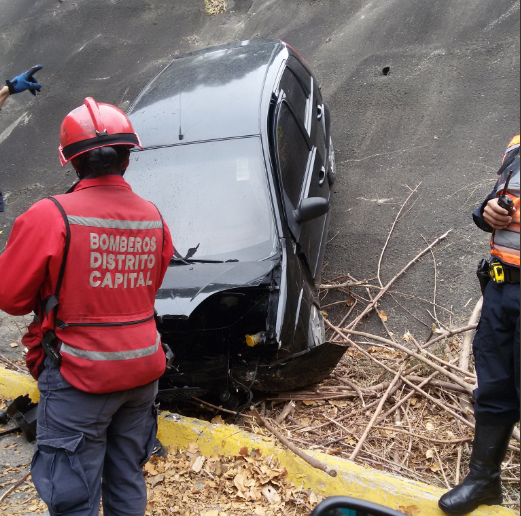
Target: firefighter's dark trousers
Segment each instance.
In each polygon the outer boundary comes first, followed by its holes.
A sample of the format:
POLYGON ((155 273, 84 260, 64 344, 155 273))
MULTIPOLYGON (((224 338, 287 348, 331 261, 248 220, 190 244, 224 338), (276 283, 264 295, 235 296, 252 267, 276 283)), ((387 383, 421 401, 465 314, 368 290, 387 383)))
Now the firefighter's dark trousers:
POLYGON ((474 391, 475 399, 475 418, 478 423, 488 426, 504 426, 516 423, 520 417, 520 284, 497 284, 490 280, 486 287, 481 317, 473 343, 473 350, 478 381, 478 388, 474 391))
POLYGON ((146 487, 142 472, 142 466, 148 459, 152 450, 157 429, 156 412, 154 401, 157 391, 157 382, 129 390, 106 394, 90 394, 78 390, 64 380, 57 367, 46 358, 45 367, 39 378, 40 401, 38 409, 37 442, 31 468, 32 478, 38 492, 48 506, 51 515, 98 516, 100 495, 103 503, 104 516, 144 516, 146 507, 146 487))

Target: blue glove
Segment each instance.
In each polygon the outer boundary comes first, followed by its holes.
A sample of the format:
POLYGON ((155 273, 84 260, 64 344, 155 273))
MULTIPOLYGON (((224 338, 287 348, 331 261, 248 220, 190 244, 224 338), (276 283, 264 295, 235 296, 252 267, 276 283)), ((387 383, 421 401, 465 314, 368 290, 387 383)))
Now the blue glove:
POLYGON ((44 67, 41 65, 36 65, 30 69, 30 70, 15 77, 10 81, 6 81, 10 94, 14 94, 22 92, 28 90, 36 97, 36 91, 40 92, 42 87, 32 75, 44 67))

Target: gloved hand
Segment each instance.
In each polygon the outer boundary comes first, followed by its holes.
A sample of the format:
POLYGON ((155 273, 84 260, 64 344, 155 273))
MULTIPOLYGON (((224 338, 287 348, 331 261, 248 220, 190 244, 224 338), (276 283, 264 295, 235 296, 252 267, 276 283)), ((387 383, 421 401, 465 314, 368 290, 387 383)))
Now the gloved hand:
POLYGON ((36 65, 26 72, 14 77, 11 81, 7 80, 6 83, 9 89, 9 94, 14 94, 22 92, 28 90, 36 97, 36 91, 40 92, 42 87, 32 75, 44 67, 41 65, 36 65))

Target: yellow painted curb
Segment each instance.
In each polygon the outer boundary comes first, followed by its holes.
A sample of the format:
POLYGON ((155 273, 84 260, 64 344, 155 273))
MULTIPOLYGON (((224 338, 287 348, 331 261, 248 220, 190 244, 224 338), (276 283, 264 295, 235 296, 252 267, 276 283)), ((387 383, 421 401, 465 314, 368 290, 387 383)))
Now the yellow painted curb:
MULTIPOLYGON (((312 467, 293 453, 277 444, 271 438, 246 432, 233 425, 213 424, 199 420, 165 412, 160 415, 158 436, 163 446, 176 445, 185 450, 190 443, 197 443, 202 454, 206 456, 216 455, 233 456, 238 455, 241 448, 260 449, 263 456, 276 458, 288 470, 288 477, 298 488, 311 489, 325 496, 345 495, 370 501, 395 509, 404 506, 416 505, 420 510, 419 516, 447 516, 437 507, 437 501, 445 491, 425 484, 358 465, 350 461, 315 451, 305 451, 338 471, 338 476, 334 478, 312 467)), ((479 508, 472 513, 473 516, 513 516, 515 512, 507 508, 495 506, 479 508)))
POLYGON ((11 371, 4 368, 0 367, 0 397, 7 399, 13 399, 21 395, 28 394, 33 402, 37 402, 39 399, 39 393, 36 381, 32 377, 11 371))
MULTIPOLYGON (((305 451, 338 471, 338 476, 333 478, 322 472, 313 468, 303 460, 265 436, 248 433, 233 425, 212 424, 201 420, 181 416, 167 412, 161 412, 159 419, 158 437, 164 446, 176 445, 181 449, 186 449, 190 443, 197 443, 202 454, 206 456, 216 455, 233 456, 238 455, 241 448, 260 449, 263 456, 276 458, 287 469, 289 480, 293 482, 297 488, 311 489, 325 496, 346 495, 374 502, 396 509, 400 506, 417 505, 420 510, 420 516, 445 516, 436 503, 445 490, 358 465, 347 460, 314 451, 305 451)), ((0 397, 12 398, 22 394, 29 393, 33 401, 37 401, 39 397, 36 383, 32 378, 0 368, 0 397)), ((514 516, 515 512, 502 506, 480 507, 471 514, 474 516, 514 516)))

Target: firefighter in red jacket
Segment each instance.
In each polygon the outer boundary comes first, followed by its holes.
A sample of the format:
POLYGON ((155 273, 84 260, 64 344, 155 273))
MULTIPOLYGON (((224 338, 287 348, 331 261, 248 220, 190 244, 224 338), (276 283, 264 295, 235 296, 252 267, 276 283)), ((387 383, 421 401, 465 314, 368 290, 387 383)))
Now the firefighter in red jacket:
POLYGON ((80 180, 72 192, 39 201, 15 221, 5 252, 0 257, 0 309, 15 316, 35 311, 37 317, 23 343, 29 347, 27 362, 32 374, 37 378, 40 392, 36 449, 31 469, 35 486, 53 515, 97 516, 101 495, 106 516, 144 516, 146 504, 146 488, 141 469, 151 453, 157 429, 155 399, 158 379, 165 370, 165 356, 154 320, 154 300, 174 251, 169 231, 155 206, 136 195, 122 177, 129 162, 129 148, 142 145, 125 114, 116 107, 87 98, 82 105, 68 114, 61 125, 60 162, 64 165, 71 160, 80 180))

